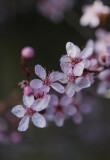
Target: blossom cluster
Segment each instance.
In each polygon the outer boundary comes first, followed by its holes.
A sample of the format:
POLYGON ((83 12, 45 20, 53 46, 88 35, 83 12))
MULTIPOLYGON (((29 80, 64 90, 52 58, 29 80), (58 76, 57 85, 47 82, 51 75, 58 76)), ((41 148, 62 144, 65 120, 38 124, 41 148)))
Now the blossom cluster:
MULTIPOLYGON (((35 65, 35 70, 36 78, 32 80, 29 78, 32 72, 31 62, 29 67, 26 65, 26 61, 30 61, 34 58, 35 52, 32 47, 26 47, 22 49, 21 56, 21 67, 24 73, 28 78, 19 83, 23 91, 23 104, 18 105, 12 108, 12 112, 14 115, 21 119, 18 128, 19 131, 24 131, 28 130, 30 119, 36 127, 43 128, 48 126, 49 122, 53 122, 59 127, 63 126, 65 120, 71 118, 75 124, 80 124, 83 119, 83 114, 87 114, 91 112, 92 108, 92 103, 84 103, 82 94, 82 90, 91 87, 96 77, 99 81, 97 89, 97 93, 105 96, 106 97, 110 97, 110 37, 110 33, 99 28, 96 32, 96 40, 91 40, 93 39, 88 40, 84 48, 81 50, 78 46, 71 42, 66 42, 66 54, 61 56, 60 61, 60 65, 61 71, 57 71, 47 72, 46 69, 39 64, 35 65), (57 93, 52 93, 51 90, 53 90, 57 93)), ((101 14, 109 14, 110 9, 106 5, 105 7, 101 1, 95 1, 93 5, 88 6, 84 7, 84 14, 81 18, 81 24, 86 25, 90 24, 91 27, 95 27, 99 24, 99 20, 101 14)), ((52 1, 52 4, 44 3, 46 5, 52 9, 53 9, 51 5, 57 1, 52 1)), ((50 15, 50 12, 47 13, 50 15)))
MULTIPOLYGON (((61 72, 57 71, 53 71, 49 73, 46 72, 46 68, 45 70, 41 65, 37 64, 35 67, 35 74, 36 74, 38 78, 30 81, 29 80, 21 82, 20 84, 24 91, 23 100, 23 105, 19 105, 15 106, 12 110, 12 113, 18 117, 18 118, 22 118, 19 124, 18 130, 21 131, 25 131, 28 129, 30 118, 34 125, 40 128, 43 128, 47 126, 48 122, 53 121, 57 124, 56 125, 60 127, 64 124, 64 120, 69 118, 71 117, 76 124, 79 124, 82 120, 82 111, 81 111, 84 105, 80 104, 80 100, 78 95, 79 93, 82 89, 90 87, 94 81, 94 74, 92 71, 93 67, 97 70, 96 64, 96 60, 93 56, 93 48, 92 44, 93 44, 90 40, 86 45, 86 47, 81 51, 79 47, 71 42, 67 42, 66 46, 66 50, 67 54, 63 55, 60 59, 61 72), (55 90, 58 93, 63 94, 63 95, 59 101, 59 97, 55 94, 51 94, 51 89, 55 90)), ((22 50, 22 59, 32 59, 34 54, 32 49, 28 47, 27 47, 22 50), (26 54, 23 53, 27 53, 27 57, 26 58, 26 54), (30 52, 30 56, 28 56, 29 54, 30 52)), ((25 73, 28 74, 28 72, 25 73)))

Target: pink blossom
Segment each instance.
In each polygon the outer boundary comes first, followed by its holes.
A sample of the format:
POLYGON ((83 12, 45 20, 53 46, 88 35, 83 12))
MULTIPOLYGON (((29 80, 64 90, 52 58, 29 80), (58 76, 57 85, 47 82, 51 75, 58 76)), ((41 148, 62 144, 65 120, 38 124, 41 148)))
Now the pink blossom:
POLYGON ((88 25, 93 28, 97 27, 100 23, 100 15, 108 15, 110 12, 110 8, 108 6, 104 5, 103 6, 103 2, 99 0, 95 0, 97 1, 94 1, 94 3, 90 5, 87 5, 83 6, 83 14, 80 20, 80 24, 83 26, 87 26, 88 25))
POLYGON ((37 76, 41 78, 41 80, 37 79, 32 80, 30 83, 30 85, 32 88, 38 90, 36 89, 45 88, 48 92, 51 86, 54 90, 55 90, 60 93, 64 93, 64 87, 59 83, 55 81, 59 81, 57 80, 61 79, 61 75, 60 72, 56 71, 57 72, 53 72, 48 75, 46 74, 46 70, 40 65, 36 65, 35 68, 35 72, 37 76))
POLYGON ((69 9, 72 8, 73 4, 73 0, 68 0, 70 1, 66 0, 41 0, 43 1, 39 1, 37 8, 40 13, 47 18, 49 18, 51 21, 56 22, 56 23, 61 21, 64 17, 64 12, 69 9))
POLYGON ((103 71, 98 75, 98 77, 101 82, 99 83, 97 93, 100 94, 105 94, 107 91, 108 90, 110 89, 110 69, 107 69, 103 71))
POLYGON ((105 30, 99 29, 98 31, 97 29, 96 35, 97 39, 95 43, 95 51, 97 54, 97 58, 99 63, 103 66, 108 66, 106 67, 110 66, 110 48, 109 50, 110 46, 109 48, 110 44, 110 32, 106 32, 105 30))
POLYGON ((69 116, 73 116, 77 111, 75 106, 72 103, 73 99, 65 95, 61 97, 60 101, 58 97, 58 96, 53 94, 52 96, 51 94, 50 104, 49 102, 49 107, 47 108, 45 116, 48 121, 54 121, 58 127, 62 127, 64 123, 64 120, 68 118, 69 116))
POLYGON ((23 101, 24 105, 19 105, 15 106, 12 110, 12 113, 18 117, 18 118, 22 118, 22 119, 19 124, 18 130, 21 131, 26 131, 28 129, 30 117, 34 125, 38 127, 43 128, 46 126, 46 121, 44 117, 39 113, 41 111, 47 107, 50 99, 50 96, 48 95, 45 96, 45 98, 40 98, 36 100, 34 100, 34 96, 32 95, 33 96, 28 96, 24 95, 23 97, 23 101))
POLYGON ((88 68, 90 64, 90 61, 86 58, 89 58, 93 53, 93 48, 90 47, 84 48, 82 52, 80 51, 79 47, 70 42, 69 41, 66 45, 67 55, 62 56, 60 60, 60 64, 62 71, 66 74, 70 72, 71 73, 73 71, 74 76, 81 76, 83 73, 84 68, 88 68))
POLYGON ((31 47, 26 47, 22 49, 21 53, 22 57, 26 59, 30 59, 34 57, 35 53, 34 49, 31 47))
POLYGON ((61 69, 65 73, 60 75, 62 75, 62 78, 60 80, 61 83, 67 83, 67 85, 65 89, 66 93, 69 97, 71 97, 76 93, 74 92, 78 92, 82 89, 85 88, 90 87, 91 83, 90 79, 88 78, 87 73, 85 76, 83 73, 85 68, 88 68, 90 65, 90 60, 86 59, 88 58, 92 55, 93 49, 88 47, 86 48, 81 52, 79 48, 72 43, 68 42, 66 45, 67 55, 62 56, 60 60, 61 69))

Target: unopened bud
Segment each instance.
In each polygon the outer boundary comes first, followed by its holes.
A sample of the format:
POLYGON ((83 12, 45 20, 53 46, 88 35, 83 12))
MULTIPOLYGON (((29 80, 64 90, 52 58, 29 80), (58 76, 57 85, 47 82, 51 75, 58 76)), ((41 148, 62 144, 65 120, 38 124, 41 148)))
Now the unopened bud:
POLYGON ((35 53, 34 49, 31 47, 26 47, 22 49, 21 53, 22 57, 26 59, 30 59, 34 57, 35 53))

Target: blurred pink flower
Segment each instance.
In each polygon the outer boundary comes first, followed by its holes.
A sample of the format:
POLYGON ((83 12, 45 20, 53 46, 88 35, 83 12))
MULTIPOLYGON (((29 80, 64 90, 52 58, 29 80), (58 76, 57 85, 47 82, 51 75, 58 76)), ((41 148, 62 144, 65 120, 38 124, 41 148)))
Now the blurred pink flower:
POLYGON ((90 5, 87 5, 83 6, 83 14, 80 20, 80 24, 83 26, 87 26, 88 25, 93 28, 98 26, 100 23, 100 15, 105 14, 103 15, 108 15, 110 12, 110 8, 108 6, 104 5, 103 6, 103 2, 99 0, 95 0, 97 1, 94 1, 94 3, 90 5))
POLYGON ((64 12, 73 7, 74 1, 72 0, 41 0, 43 1, 39 1, 38 4, 37 8, 40 13, 47 18, 48 18, 52 21, 56 23, 60 22, 64 17, 64 12))
POLYGON ((55 81, 57 81, 62 78, 61 77, 60 71, 59 73, 58 71, 50 73, 47 77, 46 70, 40 65, 36 65, 35 67, 35 71, 36 75, 40 77, 41 79, 42 80, 36 79, 35 79, 30 82, 30 86, 34 89, 37 89, 35 90, 42 88, 44 89, 45 86, 46 88, 45 87, 46 91, 49 91, 50 87, 51 87, 55 90, 60 93, 64 93, 65 89, 64 91, 64 87, 59 83, 55 81))
POLYGON ((109 88, 110 90, 110 69, 107 69, 103 71, 98 75, 99 80, 101 81, 98 86, 97 93, 100 94, 105 94, 106 93, 109 88))
POLYGON ((76 107, 71 103, 73 102, 73 98, 71 98, 67 96, 66 95, 62 96, 60 100, 59 99, 57 95, 51 95, 51 97, 50 101, 49 106, 46 110, 46 112, 45 116, 48 121, 54 121, 58 127, 62 127, 64 123, 64 120, 68 118, 70 116, 72 116, 77 112, 76 107))
POLYGON ((106 30, 99 29, 96 31, 96 35, 97 39, 95 43, 95 51, 97 54, 97 58, 99 62, 102 66, 106 66, 106 67, 110 66, 110 48, 109 50, 110 46, 109 48, 110 44, 110 32, 104 31, 106 30))
POLYGON ((34 125, 38 127, 43 128, 46 126, 46 121, 44 117, 39 113, 37 112, 39 112, 46 108, 48 105, 50 98, 49 94, 48 96, 47 94, 44 98, 40 98, 36 100, 34 100, 34 96, 28 96, 24 95, 23 97, 23 101, 24 105, 19 105, 15 106, 12 110, 12 113, 18 117, 18 118, 22 118, 22 119, 19 124, 18 130, 21 131, 26 131, 28 129, 30 117, 31 117, 31 119, 34 125))

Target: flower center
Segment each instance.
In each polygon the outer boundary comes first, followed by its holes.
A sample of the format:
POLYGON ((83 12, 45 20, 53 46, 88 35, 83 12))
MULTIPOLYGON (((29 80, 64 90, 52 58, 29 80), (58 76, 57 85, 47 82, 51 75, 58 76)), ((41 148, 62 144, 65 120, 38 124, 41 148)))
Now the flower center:
POLYGON ((78 63, 82 61, 82 59, 78 57, 74 57, 76 58, 71 58, 71 64, 73 68, 77 63, 78 63))
POLYGON ((35 109, 34 111, 32 107, 28 108, 27 109, 26 114, 30 116, 34 116, 32 115, 36 113, 35 109))
POLYGON ((63 111, 63 107, 61 105, 57 105, 56 107, 56 111, 63 111))
POLYGON ((49 77, 46 77, 44 81, 43 80, 43 85, 45 85, 50 86, 51 82, 49 77))

